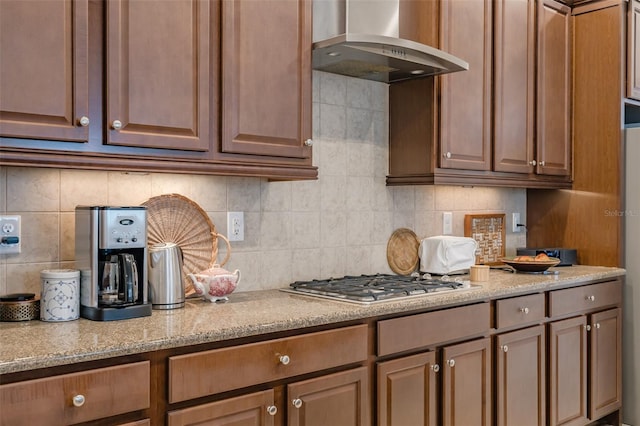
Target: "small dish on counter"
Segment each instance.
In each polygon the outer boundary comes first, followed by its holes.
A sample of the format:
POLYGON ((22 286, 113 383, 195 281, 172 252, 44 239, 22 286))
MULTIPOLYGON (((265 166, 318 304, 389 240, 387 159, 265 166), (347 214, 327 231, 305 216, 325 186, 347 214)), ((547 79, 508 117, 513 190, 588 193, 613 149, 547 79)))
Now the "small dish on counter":
POLYGON ((509 257, 498 259, 503 263, 513 268, 517 271, 524 272, 543 272, 550 268, 559 264, 561 259, 550 257, 545 258, 547 259, 540 259, 536 260, 536 258, 531 256, 518 256, 516 257, 509 257))

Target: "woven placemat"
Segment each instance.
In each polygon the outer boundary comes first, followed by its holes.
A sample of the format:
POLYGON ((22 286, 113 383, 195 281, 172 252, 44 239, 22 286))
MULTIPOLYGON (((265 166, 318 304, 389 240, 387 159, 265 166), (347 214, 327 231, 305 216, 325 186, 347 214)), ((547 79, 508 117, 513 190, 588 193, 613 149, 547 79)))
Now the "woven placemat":
POLYGON ((393 272, 400 275, 409 275, 418 269, 419 257, 419 241, 415 233, 411 230, 407 228, 399 228, 393 232, 388 242, 387 249, 387 260, 389 265, 393 272))
MULTIPOLYGON (((218 253, 218 235, 215 226, 206 213, 198 204, 186 197, 179 194, 166 194, 151 198, 142 204, 147 207, 147 241, 149 246, 159 243, 176 243, 180 248, 183 255, 183 280, 186 296, 196 293, 187 274, 191 273, 196 274, 213 266, 217 259, 218 253)), ((228 249, 225 258, 220 264, 221 266, 226 263, 230 255, 230 246, 228 249)))

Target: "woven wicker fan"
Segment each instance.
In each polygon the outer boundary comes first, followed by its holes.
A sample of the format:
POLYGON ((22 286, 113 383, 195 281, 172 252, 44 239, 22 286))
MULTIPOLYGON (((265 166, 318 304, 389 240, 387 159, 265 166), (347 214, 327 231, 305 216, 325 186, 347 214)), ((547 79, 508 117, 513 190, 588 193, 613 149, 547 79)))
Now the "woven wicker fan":
POLYGON ((225 258, 219 265, 223 266, 229 258, 231 250, 228 241, 221 235, 217 233, 214 225, 206 213, 197 203, 179 194, 167 194, 151 198, 141 205, 147 206, 147 240, 149 246, 159 243, 173 242, 179 246, 183 254, 183 279, 186 296, 196 293, 187 274, 200 272, 211 267, 216 261, 218 254, 218 237, 223 238, 227 243, 228 248, 225 258))

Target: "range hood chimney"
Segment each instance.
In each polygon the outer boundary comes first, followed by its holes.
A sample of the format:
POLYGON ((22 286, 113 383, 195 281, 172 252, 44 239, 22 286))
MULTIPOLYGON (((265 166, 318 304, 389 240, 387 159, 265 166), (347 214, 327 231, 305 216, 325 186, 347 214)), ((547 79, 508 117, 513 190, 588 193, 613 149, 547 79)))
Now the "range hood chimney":
POLYGON ((313 0, 313 68, 322 71, 388 83, 460 71, 468 70, 468 63, 461 59, 433 47, 412 41, 400 38, 399 0, 313 0))

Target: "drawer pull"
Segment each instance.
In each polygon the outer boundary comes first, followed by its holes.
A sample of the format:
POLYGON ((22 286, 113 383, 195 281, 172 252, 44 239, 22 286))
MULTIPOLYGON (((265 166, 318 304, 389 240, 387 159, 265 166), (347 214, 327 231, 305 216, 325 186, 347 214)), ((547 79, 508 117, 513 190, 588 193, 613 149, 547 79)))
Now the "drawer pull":
POLYGON ((454 367, 455 365, 455 360, 453 359, 449 359, 451 360, 447 360, 447 364, 451 367, 454 367))
POLYGON ((600 324, 598 323, 596 323, 595 326, 596 329, 599 329, 600 328, 600 324))
POLYGON ((287 355, 280 355, 279 358, 279 362, 283 365, 288 365, 290 362, 290 357, 287 355))
POLYGON ((271 405, 266 408, 268 414, 272 416, 275 416, 277 413, 277 408, 275 405, 271 405))
POLYGON ((439 372, 440 368, 438 364, 434 364, 432 365, 431 366, 431 370, 436 373, 439 372))
POLYGON ((303 402, 300 398, 296 398, 292 400, 292 402, 293 406, 298 409, 302 407, 303 403, 303 402))
POLYGON ((85 401, 85 396, 80 394, 73 397, 72 401, 74 406, 76 407, 80 407, 84 405, 85 401))
POLYGON ((90 120, 87 116, 83 116, 78 119, 78 124, 83 127, 85 127, 89 126, 90 122, 90 120))
POLYGON ((529 313, 529 308, 527 307, 523 307, 518 310, 525 315, 529 313))
POLYGON ((589 295, 591 296, 587 296, 586 299, 587 300, 591 302, 594 302, 595 300, 595 295, 589 295))
POLYGON ((507 351, 508 353, 508 347, 507 345, 503 345, 502 347, 501 345, 501 350, 506 353, 507 351))
POLYGON ((587 332, 591 331, 591 325, 585 325, 584 328, 585 328, 587 332))

